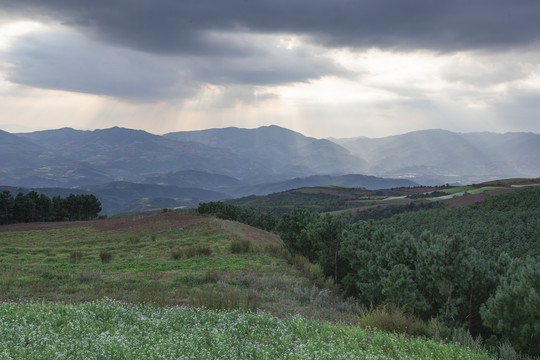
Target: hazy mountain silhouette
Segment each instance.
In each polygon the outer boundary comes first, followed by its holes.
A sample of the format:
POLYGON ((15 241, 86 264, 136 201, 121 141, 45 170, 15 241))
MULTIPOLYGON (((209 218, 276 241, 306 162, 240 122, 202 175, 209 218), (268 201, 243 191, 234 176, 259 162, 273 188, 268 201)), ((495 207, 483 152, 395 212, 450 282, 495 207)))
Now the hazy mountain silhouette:
POLYGON ((197 170, 181 170, 173 172, 144 175, 137 179, 137 182, 150 184, 169 185, 174 185, 180 187, 193 187, 205 189, 215 189, 235 187, 246 185, 243 182, 235 178, 229 176, 197 170))
POLYGON ((373 139, 367 138, 345 139, 335 139, 336 143, 340 144, 356 155, 368 160, 370 173, 386 176, 393 175, 414 175, 418 177, 435 176, 452 176, 459 180, 475 177, 479 180, 506 177, 535 177, 540 175, 540 135, 529 133, 508 133, 504 134, 486 133, 472 133, 464 134, 441 130, 424 130, 393 136, 373 139))
POLYGON ((328 186, 332 185, 350 187, 362 187, 371 190, 384 189, 398 187, 411 187, 420 185, 407 179, 389 179, 372 176, 352 174, 339 176, 317 175, 308 177, 291 179, 283 182, 253 185, 234 188, 223 190, 234 197, 240 197, 252 195, 266 195, 277 192, 306 187, 328 186))
POLYGON ((79 131, 67 128, 57 130, 36 132, 28 134, 19 134, 19 136, 33 141, 39 145, 74 162, 84 162, 97 169, 105 171, 117 180, 128 180, 146 173, 167 172, 185 169, 196 169, 236 176, 241 176, 251 172, 264 171, 261 167, 223 149, 218 149, 194 142, 176 141, 142 131, 115 127, 109 129, 90 131, 79 131))
POLYGON ((4 131, 0 130, 0 168, 34 168, 52 164, 57 164, 63 162, 64 160, 52 151, 40 145, 4 131))
POLYGON ((353 156, 344 148, 328 140, 311 138, 296 132, 276 126, 266 126, 253 129, 241 129, 232 127, 220 129, 180 132, 165 134, 165 138, 199 143, 218 148, 224 149, 241 157, 263 165, 267 173, 274 174, 285 174, 289 177, 294 176, 303 176, 315 174, 342 174, 361 171, 366 168, 366 163, 363 159, 353 156))
POLYGON ((540 135, 531 133, 455 133, 443 130, 427 130, 375 139, 361 137, 345 139, 324 140, 307 137, 299 133, 276 126, 266 126, 255 129, 226 128, 172 133, 160 136, 141 131, 116 127, 102 130, 84 131, 67 128, 20 134, 11 134, 0 130, 0 185, 33 188, 56 187, 56 191, 92 191, 101 196, 108 212, 157 207, 193 205, 199 202, 255 194, 265 194, 302 187, 333 185, 360 187, 372 189, 458 182, 480 182, 496 178, 540 176, 540 135), (400 180, 384 179, 380 177, 394 177, 400 180), (366 174, 379 176, 353 175, 346 174, 366 174))

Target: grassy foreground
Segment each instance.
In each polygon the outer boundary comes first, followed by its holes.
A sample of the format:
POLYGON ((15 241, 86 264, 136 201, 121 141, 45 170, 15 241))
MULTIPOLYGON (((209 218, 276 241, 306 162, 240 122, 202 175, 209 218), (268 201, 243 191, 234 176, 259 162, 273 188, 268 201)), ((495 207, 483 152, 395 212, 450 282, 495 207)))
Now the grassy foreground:
POLYGON ((358 327, 334 325, 324 322, 307 320, 301 317, 289 317, 281 319, 262 313, 250 313, 234 311, 217 311, 178 307, 156 307, 147 305, 133 306, 110 300, 75 305, 29 304, 6 303, 0 305, 0 358, 5 359, 490 359, 489 354, 450 344, 443 344, 433 341, 364 330, 358 327))

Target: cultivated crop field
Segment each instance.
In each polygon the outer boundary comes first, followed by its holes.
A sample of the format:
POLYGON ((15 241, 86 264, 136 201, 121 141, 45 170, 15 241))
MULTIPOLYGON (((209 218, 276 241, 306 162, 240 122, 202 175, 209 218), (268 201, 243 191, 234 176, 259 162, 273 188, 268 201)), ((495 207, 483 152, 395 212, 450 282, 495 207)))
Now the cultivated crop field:
POLYGON ((479 352, 455 345, 446 345, 433 341, 386 334, 350 326, 342 326, 295 317, 281 319, 262 313, 243 313, 236 311, 217 311, 188 308, 169 308, 149 306, 131 306, 108 300, 78 305, 12 304, 0 304, 0 356, 4 359, 332 359, 490 359, 486 352, 479 352))

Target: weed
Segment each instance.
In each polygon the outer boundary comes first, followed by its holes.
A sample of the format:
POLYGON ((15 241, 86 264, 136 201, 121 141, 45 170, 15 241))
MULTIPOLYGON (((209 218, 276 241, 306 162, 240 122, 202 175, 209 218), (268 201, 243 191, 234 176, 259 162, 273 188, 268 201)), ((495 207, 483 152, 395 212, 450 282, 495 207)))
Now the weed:
POLYGON ((324 284, 325 281, 324 276, 322 269, 319 264, 313 264, 305 257, 299 254, 295 254, 293 261, 293 263, 296 267, 299 270, 307 277, 312 281, 316 281, 320 284, 324 284))
POLYGON ((467 330, 460 328, 455 328, 452 332, 452 342, 458 344, 462 345, 474 350, 483 350, 483 341, 481 336, 479 336, 475 339, 467 330))
POLYGON ((95 269, 91 269, 89 270, 84 270, 81 272, 80 279, 82 281, 103 281, 103 279, 102 272, 98 271, 93 270, 95 269))
POLYGON ((208 246, 189 246, 187 247, 179 248, 175 249, 171 249, 171 255, 174 260, 186 259, 190 258, 199 257, 210 256, 212 252, 211 248, 208 246))
POLYGON ((133 245, 138 244, 140 241, 140 237, 132 235, 128 239, 129 243, 133 245))
POLYGON ((252 243, 248 240, 236 240, 231 242, 230 247, 231 253, 236 254, 244 253, 248 253, 251 249, 252 247, 252 243))
POLYGON ((219 274, 217 271, 213 270, 210 270, 206 272, 204 276, 204 281, 207 283, 216 283, 219 279, 219 274))
POLYGON ((69 256, 71 264, 72 263, 79 263, 81 260, 83 256, 83 253, 80 251, 72 251, 69 256))
POLYGON ((275 244, 269 243, 271 244, 266 244, 263 249, 264 252, 280 258, 287 259, 289 255, 289 252, 281 245, 275 244))
POLYGON ((110 263, 110 262, 112 258, 112 254, 111 252, 106 250, 101 250, 99 254, 102 264, 106 264, 110 263))
POLYGON ((308 276, 310 280, 316 280, 324 278, 324 275, 321 266, 318 264, 309 264, 308 271, 308 276))
POLYGON ((414 316, 406 314, 400 308, 389 306, 382 306, 374 310, 366 313, 361 316, 360 323, 365 328, 377 329, 381 331, 392 333, 404 333, 417 336, 430 336, 428 326, 420 320, 416 319, 414 316))

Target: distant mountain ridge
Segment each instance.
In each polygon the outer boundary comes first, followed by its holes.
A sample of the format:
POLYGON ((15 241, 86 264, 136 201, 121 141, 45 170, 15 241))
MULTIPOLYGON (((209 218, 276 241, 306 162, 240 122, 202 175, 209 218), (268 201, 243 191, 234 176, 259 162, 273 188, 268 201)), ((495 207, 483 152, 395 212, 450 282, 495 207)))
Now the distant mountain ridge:
POLYGON ((195 142, 218 148, 224 149, 251 161, 264 164, 271 174, 284 174, 302 176, 320 174, 341 174, 360 171, 366 167, 366 162, 359 157, 352 156, 346 149, 328 140, 311 138, 287 129, 273 125, 250 129, 229 128, 179 132, 165 134, 164 137, 177 140, 195 142))
POLYGON ((338 176, 322 175, 317 175, 301 178, 296 178, 281 182, 246 186, 227 190, 227 192, 235 197, 241 197, 251 195, 267 195, 273 193, 285 191, 299 188, 325 186, 339 186, 365 188, 369 190, 373 190, 403 187, 412 187, 420 185, 407 179, 389 179, 372 176, 352 174, 338 176))
POLYGON ((500 178, 540 176, 540 135, 531 133, 455 133, 443 130, 426 130, 382 138, 315 139, 275 125, 251 129, 229 128, 169 133, 161 136, 142 131, 116 127, 101 130, 85 131, 66 128, 18 134, 0 131, 0 185, 30 188, 60 188, 81 191, 88 189, 104 191, 114 209, 175 204, 179 206, 200 200, 227 198, 257 194, 261 195, 302 187, 333 185, 359 187, 371 189, 406 186, 480 182, 500 178), (107 189, 98 189, 105 184, 113 184, 118 196, 114 202, 107 189), (127 186, 128 193, 121 189, 121 183, 145 185, 145 192, 133 185, 127 186), (191 189, 192 196, 176 189, 191 189), (151 185, 161 186, 151 190, 151 185))
POLYGON ((467 182, 468 180, 481 181, 492 179, 510 177, 536 177, 540 175, 540 134, 526 133, 511 133, 499 134, 486 132, 482 133, 454 133, 449 131, 436 129, 416 131, 404 134, 380 138, 333 139, 337 143, 348 149, 351 153, 366 159, 370 165, 368 172, 380 176, 402 176, 421 177, 430 176, 450 180, 454 178, 456 181, 467 182))

